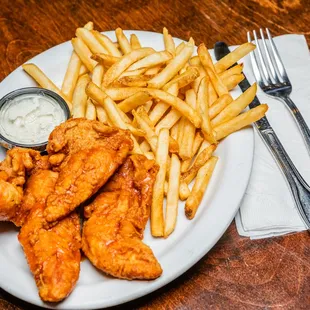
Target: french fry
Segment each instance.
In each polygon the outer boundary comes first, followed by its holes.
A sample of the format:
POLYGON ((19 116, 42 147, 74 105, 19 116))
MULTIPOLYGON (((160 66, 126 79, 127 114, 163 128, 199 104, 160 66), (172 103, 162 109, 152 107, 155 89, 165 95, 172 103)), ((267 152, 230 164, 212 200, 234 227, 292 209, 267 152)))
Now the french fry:
POLYGON ((125 55, 121 57, 119 61, 112 65, 107 71, 103 78, 103 86, 107 87, 110 84, 118 78, 131 64, 153 53, 155 51, 151 48, 142 48, 140 49, 134 50, 125 55))
POLYGON ((207 163, 199 169, 193 188, 191 192, 191 193, 186 201, 185 208, 185 214, 188 219, 193 219, 197 211, 202 199, 205 192, 208 186, 210 180, 215 168, 218 158, 213 156, 209 159, 207 163))
POLYGON ((155 157, 153 152, 145 152, 144 155, 150 160, 155 160, 155 157))
POLYGON ((77 54, 73 51, 68 65, 62 85, 61 91, 71 102, 72 98, 73 92, 76 85, 78 79, 81 66, 81 61, 77 54))
POLYGON ((144 74, 147 75, 156 75, 161 69, 161 65, 157 65, 155 66, 150 68, 146 70, 144 74))
MULTIPOLYGON (((218 98, 218 96, 212 84, 213 83, 208 83, 208 94, 209 106, 211 107, 218 98)), ((229 94, 227 95, 231 97, 231 95, 229 94)))
POLYGON ((92 53, 82 39, 78 38, 73 38, 71 41, 72 44, 75 52, 76 52, 79 57, 84 65, 86 66, 88 70, 92 72, 97 63, 97 62, 92 59, 91 60, 92 53))
MULTIPOLYGON (((164 184, 164 196, 167 197, 169 184, 168 185, 167 179, 164 184)), ((168 177, 167 175, 166 178, 168 177)))
POLYGON ((154 101, 150 100, 146 102, 143 106, 147 113, 149 113, 150 110, 153 104, 153 102, 154 101))
MULTIPOLYGON (((151 111, 149 115, 150 119, 154 125, 158 122, 168 109, 169 109, 170 105, 164 102, 159 102, 159 104, 158 102, 152 111, 151 111)), ((168 93, 174 96, 177 96, 178 94, 178 85, 176 84, 172 84, 167 90, 168 93)))
POLYGON ((154 78, 149 81, 148 87, 152 88, 156 88, 160 89, 161 88, 171 80, 186 63, 190 58, 192 54, 194 49, 194 45, 190 42, 186 44, 186 45, 179 54, 175 56, 161 72, 157 74, 154 78))
POLYGON ((131 34, 130 36, 130 40, 131 48, 133 49, 137 49, 141 48, 141 46, 140 42, 138 38, 135 34, 131 34))
POLYGON ((144 140, 140 145, 140 148, 141 150, 144 154, 150 151, 151 149, 151 147, 147 141, 148 140, 144 140))
POLYGON ((121 50, 124 54, 127 54, 131 52, 132 50, 131 46, 127 38, 124 34, 122 29, 121 28, 117 28, 115 31, 116 36, 121 50))
POLYGON ((176 154, 172 154, 171 157, 169 175, 169 179, 167 197, 166 211, 165 222, 164 237, 167 238, 174 230, 176 225, 178 209, 179 190, 180 174, 180 160, 176 154))
POLYGON ((143 68, 150 68, 159 65, 161 65, 172 59, 172 54, 166 51, 161 51, 159 52, 155 52, 148 56, 136 62, 130 66, 130 67, 126 70, 131 71, 143 68))
POLYGON ((189 67, 185 72, 180 75, 177 76, 163 87, 163 90, 168 90, 173 84, 177 84, 179 89, 186 86, 191 83, 197 78, 199 77, 200 73, 197 67, 189 67))
POLYGON ((96 108, 91 99, 89 98, 88 97, 87 103, 85 117, 90 120, 96 120, 97 117, 96 108))
POLYGON ((106 94, 107 94, 112 100, 117 101, 123 100, 133 95, 138 92, 145 91, 147 91, 147 89, 135 87, 127 88, 121 87, 123 88, 117 87, 115 88, 109 88, 105 89, 106 94))
POLYGON ((209 116, 211 120, 217 116, 221 111, 233 101, 233 99, 230 95, 226 94, 224 94, 215 101, 209 108, 209 116))
MULTIPOLYGON (((194 125, 189 121, 185 120, 183 129, 183 133, 182 142, 178 144, 180 145, 179 155, 183 160, 191 158, 196 129, 194 125)), ((193 89, 191 89, 186 92, 186 103, 194 109, 196 109, 197 102, 196 99, 196 95, 193 89)))
POLYGON ((133 87, 146 87, 148 82, 151 78, 151 76, 141 75, 138 75, 134 76, 124 76, 118 79, 118 84, 119 82, 122 86, 133 87))
POLYGON ((173 127, 181 117, 182 115, 183 114, 174 109, 170 109, 172 110, 164 117, 159 121, 155 128, 155 132, 158 133, 163 128, 167 128, 169 129, 173 127))
POLYGON ((236 74, 241 74, 243 70, 243 64, 239 64, 237 65, 236 65, 230 68, 219 74, 219 77, 223 80, 228 77, 236 74))
POLYGON ((160 168, 155 181, 153 189, 153 194, 151 208, 151 232, 154 237, 160 237, 164 235, 164 221, 163 208, 164 188, 164 184, 166 176, 167 166, 168 151, 169 141, 169 129, 162 129, 159 134, 158 139, 156 154, 156 161, 160 168))
POLYGON ((201 81, 201 82, 198 89, 197 96, 197 110, 199 110, 201 115, 202 120, 201 127, 202 132, 206 140, 210 142, 211 144, 216 143, 216 141, 213 135, 209 115, 208 91, 207 86, 208 88, 208 83, 210 83, 209 79, 205 76, 201 81))
POLYGON ((176 53, 174 40, 173 40, 172 36, 168 33, 168 31, 166 27, 163 28, 163 33, 165 49, 170 53, 171 53, 171 55, 175 56, 176 53))
POLYGON ((226 86, 228 90, 232 90, 234 88, 245 78, 243 74, 237 74, 224 78, 223 81, 224 85, 226 86))
POLYGON ((81 64, 79 72, 79 76, 83 75, 89 72, 89 71, 86 66, 82 63, 81 64))
POLYGON ((189 184, 195 177, 198 171, 211 157, 216 148, 216 145, 211 145, 205 149, 199 154, 198 154, 196 159, 194 162, 193 166, 181 176, 181 181, 187 183, 185 184, 189 184))
POLYGON ((197 93, 198 89, 199 86, 203 77, 207 75, 206 70, 200 65, 194 67, 199 71, 199 76, 193 81, 191 85, 195 92, 197 93))
POLYGON ((94 33, 84 28, 77 28, 76 31, 76 36, 84 41, 84 42, 88 47, 91 51, 93 53, 108 53, 108 52, 104 47, 97 39, 94 34, 94 33))
POLYGON ((219 97, 220 96, 228 93, 228 89, 227 88, 223 83, 222 81, 214 71, 209 67, 205 68, 212 84, 215 90, 219 97))
POLYGON ((203 141, 203 137, 201 136, 200 132, 196 132, 193 145, 193 151, 191 155, 191 158, 184 160, 181 164, 181 172, 184 173, 188 170, 191 164, 193 157, 195 156, 199 149, 203 141))
POLYGON ((208 67, 212 69, 214 72, 214 67, 212 59, 210 54, 204 43, 203 43, 199 45, 197 51, 199 58, 200 61, 203 67, 207 70, 208 67))
POLYGON ((221 124, 213 129, 217 140, 223 139, 223 138, 236 131, 251 124, 251 123, 255 122, 260 119, 264 116, 268 109, 268 105, 264 104, 259 105, 261 106, 256 107, 245 112, 226 122, 221 124))
POLYGON ((28 74, 43 88, 53 91, 62 97, 66 102, 70 110, 72 110, 72 104, 70 101, 59 89, 43 72, 41 69, 34 64, 30 63, 29 63, 22 65, 23 70, 28 74))
POLYGON ((121 52, 119 50, 111 40, 106 36, 97 31, 92 31, 92 32, 96 38, 101 44, 108 52, 111 56, 120 57, 122 56, 121 52))
POLYGON ((99 121, 107 125, 110 123, 109 118, 108 120, 108 116, 106 112, 102 106, 100 105, 96 105, 96 113, 99 121))
POLYGON ((212 127, 215 127, 219 125, 232 119, 241 113, 253 100, 256 94, 257 90, 257 84, 255 83, 243 93, 235 100, 231 103, 219 113, 216 117, 212 119, 211 123, 212 127))
POLYGON ((120 79, 121 77, 132 76, 136 76, 141 75, 145 73, 147 69, 145 68, 140 68, 142 69, 132 70, 134 71, 129 71, 127 70, 120 75, 120 79))
POLYGON ((92 21, 88 21, 90 22, 87 22, 84 26, 85 29, 89 30, 93 30, 93 28, 94 26, 92 21))
POLYGON ((173 125, 170 131, 170 133, 171 137, 177 141, 178 141, 178 130, 179 122, 178 122, 174 125, 173 125))
POLYGON ((131 111, 131 110, 135 109, 139 106, 144 104, 148 101, 149 101, 151 97, 150 96, 148 92, 140 91, 142 92, 138 92, 129 97, 118 104, 119 109, 126 113, 131 111))
POLYGON ((95 53, 97 54, 92 54, 91 59, 95 60, 96 61, 107 67, 109 67, 116 63, 117 62, 122 58, 120 57, 113 56, 105 53, 95 53))
POLYGON ((176 55, 180 54, 180 53, 183 49, 185 46, 185 42, 182 42, 177 46, 175 51, 176 55))
POLYGON ((74 91, 72 103, 73 107, 72 110, 72 114, 73 118, 78 118, 85 117, 86 115, 87 99, 87 95, 85 91, 85 89, 90 80, 90 78, 88 74, 86 74, 80 77, 79 78, 76 87, 74 91))
MULTIPOLYGON (((86 94, 99 104, 101 104, 107 113, 109 119, 112 123, 113 125, 118 127, 122 129, 129 129, 127 125, 122 118, 119 111, 120 111, 115 103, 104 91, 94 84, 94 83, 91 82, 87 85, 86 90, 86 94)), ((131 135, 134 144, 134 148, 133 151, 138 154, 142 154, 142 152, 135 138, 131 135)))
POLYGON ((215 72, 219 74, 219 73, 223 72, 246 55, 255 49, 257 47, 253 44, 248 42, 241 45, 233 51, 224 57, 216 63, 215 62, 214 68, 215 66, 215 72))
POLYGON ((189 188, 187 184, 185 182, 181 182, 179 188, 179 196, 180 200, 184 201, 185 200, 189 197, 190 193, 191 193, 189 188))

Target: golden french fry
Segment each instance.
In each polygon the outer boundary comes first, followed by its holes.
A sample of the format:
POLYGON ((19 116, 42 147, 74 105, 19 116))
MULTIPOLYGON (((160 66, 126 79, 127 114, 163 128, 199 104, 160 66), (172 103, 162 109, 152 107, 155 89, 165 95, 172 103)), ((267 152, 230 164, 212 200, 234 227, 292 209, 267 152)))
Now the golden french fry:
POLYGON ((94 69, 92 73, 92 82, 98 86, 99 87, 101 86, 102 82, 103 75, 104 73, 104 69, 103 65, 99 64, 97 64, 94 69))
POLYGON ((216 143, 216 141, 213 135, 212 130, 211 124, 209 116, 209 112, 208 93, 208 83, 210 83, 209 79, 205 76, 201 81, 201 82, 198 89, 197 96, 197 110, 199 110, 201 115, 202 120, 201 127, 202 132, 206 140, 210 142, 211 144, 216 143))
POLYGON ((208 67, 212 69, 214 72, 214 67, 212 59, 210 54, 204 43, 203 43, 199 45, 197 51, 199 58, 200 61, 203 67, 207 70, 208 67))
POLYGON ((168 33, 168 31, 166 27, 163 28, 163 33, 165 49, 174 56, 175 56, 176 53, 174 40, 173 40, 172 36, 168 33))
POLYGON ((228 90, 232 90, 234 88, 245 78, 243 74, 236 74, 223 79, 223 82, 225 86, 226 86, 228 90))
POLYGON ((210 145, 210 146, 206 148, 199 154, 198 154, 196 159, 194 162, 192 167, 181 176, 181 181, 187 183, 185 184, 189 184, 195 177, 198 171, 211 157, 216 148, 216 145, 210 145))
POLYGON ((93 30, 94 24, 93 26, 93 22, 90 21, 84 25, 84 28, 88 30, 93 30))
POLYGON ((167 183, 169 182, 165 181, 164 186, 164 196, 167 197, 169 184, 167 183))
POLYGON ((92 31, 92 32, 96 38, 101 44, 108 52, 111 56, 120 57, 123 55, 121 53, 112 41, 106 36, 97 31, 92 31))
POLYGON ((184 160, 181 165, 181 172, 184 173, 188 170, 191 164, 193 157, 195 156, 199 149, 203 141, 203 137, 201 136, 200 132, 196 132, 196 134, 194 140, 193 147, 193 151, 191 155, 191 158, 184 160))
POLYGON ((73 47, 75 52, 76 52, 79 57, 84 65, 86 66, 88 70, 92 72, 97 63, 97 62, 92 59, 91 60, 92 53, 82 39, 78 38, 73 38, 71 41, 73 47))
POLYGON ((153 101, 151 100, 150 100, 146 102, 143 106, 147 113, 149 113, 149 112, 153 105, 153 101))
POLYGON ((188 219, 193 219, 197 211, 202 199, 205 192, 208 186, 210 180, 215 168, 218 158, 213 156, 209 159, 207 163, 199 169, 193 188, 191 192, 191 193, 186 201, 185 208, 185 214, 188 219))
MULTIPOLYGON (((149 115, 150 119, 154 125, 158 122, 168 109, 169 109, 170 105, 164 102, 160 102, 156 104, 154 108, 150 113, 149 115)), ((178 94, 178 85, 176 84, 172 84, 167 90, 168 93, 174 96, 177 96, 178 94)))
POLYGON ((96 110, 97 116, 99 121, 107 125, 107 124, 111 123, 110 122, 108 118, 108 116, 106 112, 102 106, 100 105, 96 105, 96 110))
POLYGON ((190 65, 195 66, 202 66, 201 61, 200 63, 200 59, 198 55, 194 56, 192 56, 189 61, 190 65))
POLYGON ((176 55, 180 54, 180 53, 183 49, 185 46, 185 42, 182 42, 177 46, 175 51, 176 55))
POLYGON ((143 87, 147 86, 148 81, 151 79, 151 76, 141 75, 136 75, 134 76, 124 76, 118 79, 117 82, 121 84, 122 86, 133 87, 143 87))
POLYGON ((85 28, 77 28, 76 31, 76 36, 84 41, 84 42, 88 47, 91 51, 93 53, 108 53, 108 52, 100 42, 98 41, 93 32, 90 31, 85 28))
POLYGON ((116 63, 117 62, 122 58, 120 57, 113 56, 105 53, 95 53, 97 54, 92 54, 91 59, 92 59, 103 65, 107 67, 109 67, 116 63))
POLYGON ((139 69, 131 71, 127 71, 123 72, 120 76, 121 79, 121 77, 132 76, 136 76, 141 75, 145 73, 147 69, 146 68, 143 68, 139 69))
POLYGON ((88 74, 86 74, 78 78, 78 80, 74 91, 72 102, 73 107, 72 108, 72 114, 73 118, 80 118, 85 117, 86 113, 87 101, 87 95, 85 91, 85 89, 90 80, 90 78, 88 74))
POLYGON ((141 48, 141 46, 140 42, 138 38, 135 34, 131 34, 130 36, 130 40, 131 48, 133 49, 137 49, 141 48))
POLYGON ((77 54, 73 51, 68 65, 62 85, 61 92, 69 99, 67 100, 72 100, 72 95, 78 79, 81 66, 81 61, 77 54))
MULTIPOLYGON (((112 123, 113 125, 122 129, 129 129, 127 125, 124 121, 121 116, 120 111, 114 101, 101 89, 92 82, 91 82, 87 85, 86 90, 86 94, 99 104, 101 104, 107 113, 109 119, 112 123)), ((134 143, 134 147, 133 151, 138 154, 142 154, 142 150, 141 152, 139 145, 133 135, 131 135, 131 137, 134 143)))
POLYGON ((169 129, 173 127, 181 117, 182 115, 183 114, 174 109, 170 109, 172 110, 164 117, 159 121, 155 128, 155 132, 157 133, 163 128, 167 128, 169 129))
POLYGON ((163 87, 163 90, 168 90, 173 84, 177 84, 179 89, 186 86, 191 83, 197 78, 199 77, 200 73, 197 67, 188 67, 188 68, 185 72, 180 75, 177 76, 168 83, 163 87))
POLYGON ((83 75, 89 72, 89 71, 86 66, 82 63, 81 64, 79 72, 79 76, 83 75))
POLYGON ((233 51, 224 57, 220 60, 214 65, 216 73, 220 73, 225 71, 227 68, 231 67, 231 66, 256 48, 256 46, 252 43, 247 42, 241 45, 233 51))
POLYGON ((219 74, 219 77, 223 80, 228 77, 236 74, 241 74, 243 70, 243 64, 238 64, 219 74))
POLYGON ((174 125, 173 125, 170 131, 170 134, 173 139, 177 141, 178 141, 178 130, 179 122, 178 122, 174 125))
POLYGON ((127 54, 131 52, 132 50, 131 46, 127 38, 124 34, 122 29, 121 28, 117 28, 115 31, 115 32, 120 48, 124 54, 127 54))
POLYGON ((189 188, 187 184, 185 182, 181 182, 179 188, 179 196, 180 200, 184 201, 185 200, 189 197, 190 193, 191 193, 189 188))
POLYGON ((231 103, 219 113, 216 117, 212 119, 211 123, 212 127, 215 127, 219 125, 232 119, 241 113, 253 100, 256 94, 257 90, 257 84, 255 83, 243 93, 235 100, 231 103))
POLYGON ((217 116, 221 111, 233 101, 233 99, 230 95, 226 94, 224 94, 215 101, 209 108, 209 116, 211 120, 217 116))
POLYGON ((169 179, 167 197, 166 211, 165 222, 164 237, 167 238, 174 230, 176 225, 178 210, 179 189, 180 175, 180 160, 176 154, 172 154, 171 157, 169 175, 169 179))
MULTIPOLYGON (((196 129, 194 125, 188 120, 186 119, 184 122, 182 141, 179 145, 180 146, 179 155, 183 160, 191 158, 196 129)), ((197 102, 196 99, 196 95, 193 89, 191 89, 186 92, 186 103, 194 109, 196 109, 197 102)))
POLYGON ((22 65, 23 70, 28 74, 43 88, 53 91, 62 97, 66 102, 70 110, 72 110, 72 104, 70 101, 49 78, 45 75, 41 69, 34 64, 30 63, 28 63, 22 65))
MULTIPOLYGON (((208 93, 209 107, 211 107, 218 98, 218 96, 212 84, 213 83, 208 83, 208 93)), ((229 94, 227 95, 231 97, 231 95, 229 94)))
POLYGON ((179 54, 174 57, 161 72, 157 74, 154 78, 150 80, 148 86, 151 88, 156 88, 160 89, 161 88, 174 77, 183 66, 187 63, 190 58, 192 54, 194 49, 194 45, 190 42, 186 44, 186 45, 179 54))
POLYGON ((105 89, 106 94, 110 97, 111 97, 112 100, 117 101, 123 100, 135 94, 136 93, 143 91, 147 91, 147 89, 135 87, 125 88, 124 87, 122 88, 116 87, 118 88, 109 88, 105 89))
POLYGON ((147 141, 148 140, 144 140, 140 145, 140 148, 141 150, 144 154, 150 151, 151 149, 150 145, 149 144, 147 141))
POLYGON ((157 74, 161 69, 162 67, 161 65, 157 65, 157 66, 152 67, 146 70, 144 74, 147 75, 152 75, 152 76, 157 74))
POLYGON ((87 103, 85 117, 90 120, 96 120, 97 118, 96 108, 91 99, 89 98, 88 97, 87 103))
POLYGON ((118 104, 119 109, 126 113, 131 111, 131 110, 135 109, 139 106, 144 104, 148 101, 149 101, 151 97, 150 97, 149 93, 145 91, 146 92, 140 91, 142 92, 138 92, 129 97, 118 104))
POLYGON ((104 76, 103 81, 103 86, 107 86, 117 79, 131 64, 153 53, 155 51, 151 48, 143 48, 135 50, 134 50, 125 55, 121 57, 119 61, 115 63, 109 68, 104 76))
POLYGON ((155 52, 152 54, 136 62, 130 66, 130 67, 126 70, 131 71, 143 68, 150 68, 156 66, 161 65, 172 59, 172 54, 166 51, 161 51, 159 52, 155 52))
POLYGON ((155 157, 153 152, 145 152, 144 155, 150 160, 155 160, 155 157))
POLYGON ((264 104, 259 105, 261 106, 256 107, 245 112, 226 122, 221 124, 218 126, 214 128, 214 132, 217 139, 219 140, 240 129, 249 125, 254 122, 258 121, 260 119, 264 116, 268 109, 268 105, 264 104))
POLYGON ((156 161, 160 168, 155 181, 153 189, 153 194, 151 208, 151 232, 154 237, 160 237, 164 235, 164 221, 163 208, 164 188, 164 184, 166 176, 167 166, 168 151, 169 141, 169 129, 162 129, 159 134, 158 139, 156 154, 156 161))
POLYGON ((215 90, 219 97, 220 96, 228 93, 228 89, 227 88, 223 83, 222 81, 214 71, 209 67, 205 68, 212 84, 215 90))
POLYGON ((198 65, 194 67, 199 71, 199 76, 193 81, 191 85, 195 92, 197 93, 198 89, 198 88, 203 77, 207 75, 206 71, 205 70, 201 65, 198 65))

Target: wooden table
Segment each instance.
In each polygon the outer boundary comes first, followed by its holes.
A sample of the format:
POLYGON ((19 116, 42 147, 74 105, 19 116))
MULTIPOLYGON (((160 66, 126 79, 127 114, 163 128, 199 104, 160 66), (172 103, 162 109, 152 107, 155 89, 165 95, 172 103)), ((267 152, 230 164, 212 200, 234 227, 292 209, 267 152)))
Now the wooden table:
MULTIPOLYGON (((310 44, 310 0, 252 0, 248 1, 238 0, 203 0, 199 1, 187 0, 178 1, 174 0, 154 1, 143 0, 115 1, 82 1, 56 0, 52 1, 18 0, 0 0, 0 32, 1 36, 0 47, 0 80, 27 60, 53 46, 71 39, 74 35, 75 29, 90 20, 94 21, 96 29, 103 31, 115 29, 120 26, 124 29, 137 29, 161 32, 164 25, 168 28, 172 35, 186 40, 192 35, 197 44, 204 41, 210 49, 217 40, 224 40, 230 44, 239 44, 245 42, 247 30, 257 29, 261 26, 271 28, 273 35, 289 33, 305 34, 310 44)), ((149 295, 117 308, 122 309, 305 309, 310 309, 310 240, 308 232, 277 238, 255 241, 239 237, 233 222, 227 231, 215 247, 191 269, 172 283, 149 295)), ((0 290, 0 310, 9 309, 38 309, 19 300, 0 290)))

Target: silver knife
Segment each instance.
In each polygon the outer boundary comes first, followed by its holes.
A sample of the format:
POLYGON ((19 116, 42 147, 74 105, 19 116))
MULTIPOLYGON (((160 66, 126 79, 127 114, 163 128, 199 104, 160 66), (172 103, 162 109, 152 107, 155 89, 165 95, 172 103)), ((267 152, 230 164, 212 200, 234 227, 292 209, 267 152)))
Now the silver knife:
MULTIPOLYGON (((295 203, 300 215, 308 230, 310 230, 310 188, 309 186, 300 174, 285 150, 266 117, 265 117, 254 123, 254 124, 258 132, 273 156, 285 178, 287 182, 295 203)), ((231 52, 225 42, 217 42, 214 47, 215 55, 216 59, 219 60, 231 52)), ((243 93, 251 86, 246 78, 238 84, 243 93)), ((250 103, 249 107, 252 109, 260 105, 259 99, 255 96, 254 100, 250 103)))

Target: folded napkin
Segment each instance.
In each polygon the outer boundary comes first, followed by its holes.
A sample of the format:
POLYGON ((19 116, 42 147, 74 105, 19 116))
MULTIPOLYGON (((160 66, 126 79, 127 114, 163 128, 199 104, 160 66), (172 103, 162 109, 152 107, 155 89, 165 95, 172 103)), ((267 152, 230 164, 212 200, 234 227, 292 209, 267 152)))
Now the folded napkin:
MULTIPOLYGON (((305 226, 300 217, 295 205, 287 184, 273 157, 255 130, 255 146, 253 167, 250 181, 238 213, 235 219, 239 234, 254 239, 271 237, 306 230, 305 226)), ((306 121, 310 127, 310 63, 309 50, 304 36, 291 34, 273 38, 275 42, 293 87, 291 98, 300 110, 306 121)), ((310 184, 310 157, 297 126, 289 111, 283 103, 266 95, 259 89, 257 95, 261 103, 266 103, 270 106, 267 115, 271 125, 297 168, 306 181, 310 184)), ((245 57, 244 62, 244 72, 251 84, 255 82, 249 57, 245 57)))

